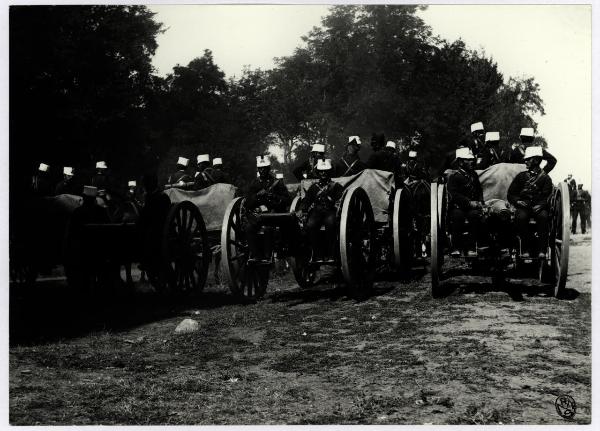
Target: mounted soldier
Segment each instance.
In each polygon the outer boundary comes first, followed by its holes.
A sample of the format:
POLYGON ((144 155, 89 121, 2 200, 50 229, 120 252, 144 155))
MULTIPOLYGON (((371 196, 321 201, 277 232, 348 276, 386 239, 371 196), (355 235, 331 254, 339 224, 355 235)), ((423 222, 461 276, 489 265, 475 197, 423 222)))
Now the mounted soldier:
POLYGON ((324 144, 314 144, 311 149, 311 152, 309 156, 309 159, 305 161, 298 166, 292 171, 295 177, 300 181, 304 179, 313 179, 318 177, 316 170, 317 160, 324 158, 325 148, 324 144))
POLYGON ((288 191, 282 180, 274 178, 271 172, 271 164, 269 159, 263 155, 256 158, 256 164, 258 173, 258 177, 250 185, 247 192, 244 206, 246 213, 242 221, 242 228, 246 235, 250 251, 250 259, 266 262, 270 260, 273 244, 272 231, 272 227, 262 227, 256 215, 261 213, 286 212, 289 210, 289 206, 291 199, 288 191), (264 232, 264 241, 262 245, 259 240, 259 233, 262 228, 264 232))
POLYGON ((187 173, 188 163, 189 165, 189 159, 179 156, 176 166, 176 171, 169 175, 167 182, 167 186, 174 187, 182 188, 184 189, 189 188, 189 184, 193 182, 193 178, 187 173))
MULTIPOLYGON (((534 144, 534 128, 522 128, 520 134, 520 144, 518 143, 513 144, 509 159, 509 163, 525 163, 525 158, 526 148, 534 144)), ((542 169, 547 174, 551 172, 557 163, 557 159, 551 154, 549 152, 542 148, 542 160, 546 161, 545 165, 542 169)))
MULTIPOLYGON (((515 217, 516 228, 522 242, 529 233, 529 220, 533 217, 536 222, 536 228, 538 240, 539 259, 545 258, 545 252, 543 248, 547 242, 548 232, 549 206, 548 201, 551 195, 553 187, 552 180, 540 166, 543 159, 543 152, 540 146, 531 146, 526 148, 524 156, 527 171, 519 173, 514 179, 508 190, 508 201, 516 208, 515 217)), ((526 258, 530 257, 527 251, 521 255, 526 258)))
MULTIPOLYGON (((469 147, 461 147, 456 150, 455 157, 458 170, 451 175, 448 180, 448 190, 450 201, 449 209, 450 229, 452 236, 452 250, 450 254, 454 256, 460 255, 460 249, 465 250, 466 246, 461 239, 465 230, 465 221, 468 220, 471 234, 474 236, 476 241, 482 239, 483 197, 483 193, 479 178, 474 169, 475 163, 475 157, 469 147)), ((467 256, 476 256, 476 251, 470 248, 466 251, 467 256)))
POLYGON ((82 194, 82 186, 79 184, 77 184, 74 178, 74 171, 72 167, 63 167, 63 179, 56 186, 55 191, 55 195, 65 194, 78 195, 82 194))
POLYGON ((311 186, 308 190, 305 197, 302 202, 302 213, 307 215, 306 228, 313 253, 313 261, 327 258, 331 259, 333 255, 333 248, 336 243, 336 205, 343 193, 343 186, 331 180, 332 165, 329 159, 318 160, 317 169, 319 177, 319 181, 311 186), (319 250, 323 240, 320 230, 323 225, 325 228, 325 243, 327 247, 326 256, 318 256, 319 250))
POLYGON ((367 167, 361 160, 358 154, 361 146, 361 139, 357 136, 350 136, 349 135, 345 153, 335 165, 335 175, 338 177, 347 176, 351 176, 359 173, 367 167))
POLYGON ((50 166, 44 163, 40 163, 37 171, 35 175, 33 175, 31 185, 33 194, 40 197, 49 196, 51 195, 53 190, 52 188, 49 171, 50 166))
POLYGON ((197 156, 197 166, 196 171, 194 174, 194 189, 199 190, 210 186, 216 183, 215 176, 215 171, 211 166, 209 154, 203 154, 197 156))

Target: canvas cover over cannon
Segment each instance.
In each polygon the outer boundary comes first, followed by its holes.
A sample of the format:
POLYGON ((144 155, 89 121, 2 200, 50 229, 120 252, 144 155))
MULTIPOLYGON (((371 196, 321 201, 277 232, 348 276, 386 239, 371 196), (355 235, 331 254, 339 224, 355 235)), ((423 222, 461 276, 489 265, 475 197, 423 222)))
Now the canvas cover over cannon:
MULTIPOLYGON (((525 278, 534 278, 552 285, 554 296, 560 296, 565 287, 568 267, 570 230, 569 229, 569 214, 570 210, 569 193, 566 183, 562 182, 555 186, 549 199, 549 228, 548 243, 541 245, 546 257, 542 260, 524 256, 523 252, 531 247, 531 239, 534 235, 535 220, 530 220, 531 234, 528 238, 520 238, 511 230, 510 258, 501 260, 496 256, 485 253, 479 253, 472 258, 461 257, 469 262, 474 267, 487 269, 495 282, 502 281, 507 274, 525 278)), ((448 232, 448 210, 449 198, 446 185, 442 183, 432 183, 430 196, 431 208, 431 268, 432 294, 436 296, 443 293, 442 281, 448 276, 448 257, 446 253, 453 239, 448 232)), ((477 171, 482 188, 485 202, 488 207, 499 200, 506 201, 508 189, 514 178, 526 169, 525 165, 501 163, 482 171, 477 171)))

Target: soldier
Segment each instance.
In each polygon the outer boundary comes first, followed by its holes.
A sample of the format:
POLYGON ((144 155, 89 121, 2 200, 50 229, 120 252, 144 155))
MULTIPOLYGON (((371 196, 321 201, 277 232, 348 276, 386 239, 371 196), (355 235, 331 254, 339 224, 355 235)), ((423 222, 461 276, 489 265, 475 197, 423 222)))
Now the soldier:
POLYGON ((325 146, 322 144, 314 144, 311 149, 311 152, 308 160, 305 161, 298 166, 292 171, 295 177, 300 181, 304 179, 311 178, 317 178, 316 165, 318 160, 324 157, 325 150, 325 146))
MULTIPOLYGON (((456 163, 458 170, 451 175, 448 180, 448 191, 450 198, 449 215, 452 238, 452 247, 451 256, 459 256, 461 247, 464 251, 465 245, 462 241, 463 232, 465 231, 465 220, 469 220, 470 230, 476 241, 479 241, 482 237, 482 223, 483 193, 479 179, 474 169, 475 158, 470 148, 463 147, 457 149, 455 155, 456 163)), ((476 250, 469 249, 466 256, 477 256, 476 250)))
POLYGON ((257 215, 266 212, 287 212, 291 201, 289 193, 282 181, 274 178, 271 173, 271 164, 269 159, 264 156, 257 156, 257 163, 258 177, 249 186, 245 201, 244 206, 247 211, 246 216, 242 222, 242 228, 246 234, 250 251, 250 258, 265 263, 270 262, 272 247, 272 227, 265 227, 264 244, 259 244, 258 234, 261 228, 257 215))
MULTIPOLYGON (((525 163, 524 158, 527 147, 533 144, 534 140, 534 132, 533 128, 522 128, 520 134, 521 144, 516 143, 512 145, 512 150, 509 157, 509 163, 525 163)), ((546 174, 550 173, 557 163, 557 160, 554 156, 544 149, 542 149, 542 159, 546 161, 546 165, 542 169, 546 174)))
POLYGON ((143 202, 139 193, 136 180, 129 180, 128 183, 128 187, 127 192, 126 199, 134 204, 138 209, 142 207, 143 206, 143 202))
POLYGON ((193 178, 187 173, 187 169, 189 162, 188 158, 179 157, 176 166, 177 170, 169 176, 167 182, 169 186, 175 186, 183 188, 188 188, 187 184, 193 182, 193 178))
POLYGON ((57 185, 55 189, 55 195, 65 194, 78 195, 82 194, 82 189, 81 185, 77 184, 74 178, 74 171, 72 167, 63 167, 63 179, 57 185))
POLYGON ((212 175, 214 179, 215 183, 222 183, 231 184, 229 177, 223 170, 223 163, 222 158, 213 158, 213 166, 212 175))
MULTIPOLYGON (((386 142, 384 133, 377 134, 373 133, 371 140, 371 146, 373 151, 366 164, 367 168, 372 169, 385 170, 390 172, 394 172, 395 164, 395 157, 390 159, 390 150, 385 149, 386 142)), ((394 145, 394 152, 395 150, 395 143, 394 145)))
POLYGON ((326 257, 332 257, 335 244, 336 234, 335 230, 336 218, 336 205, 343 193, 343 187, 338 183, 331 180, 331 174, 332 168, 330 159, 318 160, 317 169, 319 177, 319 181, 311 186, 308 190, 305 198, 302 202, 302 212, 307 215, 306 230, 308 234, 313 253, 313 260, 322 260, 326 257), (325 226, 325 236, 324 238, 327 249, 327 256, 318 256, 323 239, 320 230, 321 226, 325 226))
POLYGON ((485 145, 480 154, 481 157, 476 166, 476 169, 483 170, 496 164, 505 162, 508 158, 504 152, 499 148, 500 136, 499 132, 487 132, 485 135, 485 145))
POLYGON ((349 136, 346 150, 344 154, 337 163, 335 167, 335 172, 338 177, 355 175, 365 169, 366 165, 361 160, 358 154, 362 142, 358 136, 349 136))
POLYGON ((408 160, 405 165, 405 172, 406 178, 405 183, 408 185, 420 180, 428 180, 429 177, 424 164, 419 158, 417 150, 411 150, 408 154, 408 160))
POLYGON ((571 230, 572 234, 576 234, 577 222, 577 218, 580 218, 581 229, 581 233, 586 234, 587 210, 591 201, 591 197, 587 191, 582 189, 583 185, 578 183, 574 201, 572 203, 572 211, 573 217, 571 230))
MULTIPOLYGON (((540 146, 531 146, 526 148, 524 159, 527 167, 527 171, 519 173, 514 179, 507 192, 508 201, 516 208, 515 221, 517 232, 523 242, 529 233, 529 221, 532 216, 535 220, 538 239, 537 247, 540 259, 545 258, 545 249, 548 237, 548 201, 553 189, 552 180, 540 166, 543 159, 543 152, 540 146)), ((529 258, 529 252, 525 251, 521 257, 529 258)))
POLYGON ((199 190, 208 187, 216 183, 214 169, 211 167, 210 158, 208 154, 197 155, 197 168, 194 174, 194 183, 195 181, 194 189, 199 190))
POLYGON ((471 149, 473 154, 476 159, 476 166, 478 162, 477 159, 480 158, 484 147, 484 140, 486 133, 482 122, 471 123, 470 129, 471 131, 471 141, 469 147, 471 149))
POLYGON ((108 168, 105 161, 98 161, 96 164, 96 171, 91 180, 91 185, 97 188, 97 196, 106 200, 110 200, 110 196, 113 190, 110 181, 110 179, 107 173, 108 168))
POLYGON ((52 193, 52 187, 49 172, 50 166, 44 163, 40 163, 38 169, 37 173, 32 177, 32 190, 35 195, 41 197, 46 196, 50 196, 52 193))

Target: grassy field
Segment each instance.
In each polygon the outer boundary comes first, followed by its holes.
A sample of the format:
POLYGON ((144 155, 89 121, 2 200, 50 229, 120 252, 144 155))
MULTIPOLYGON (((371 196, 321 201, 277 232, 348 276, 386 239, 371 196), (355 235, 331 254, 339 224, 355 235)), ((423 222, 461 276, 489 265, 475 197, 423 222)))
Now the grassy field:
POLYGON ((205 293, 182 303, 170 303, 140 292, 132 298, 117 294, 100 301, 73 304, 63 293, 61 282, 40 283, 35 294, 11 296, 10 399, 10 422, 15 425, 100 424, 565 424, 553 405, 558 394, 570 394, 578 404, 573 423, 591 422, 591 241, 580 237, 571 249, 568 299, 556 300, 538 286, 516 282, 523 298, 492 290, 487 278, 463 278, 454 281, 454 292, 444 299, 430 298, 428 274, 419 271, 410 283, 378 282, 371 298, 360 303, 347 298, 342 290, 326 283, 308 291, 299 290, 289 274, 273 279, 267 297, 257 304, 237 305, 222 285, 209 284, 205 293), (199 321, 200 331, 176 336, 173 330, 184 317, 199 321))

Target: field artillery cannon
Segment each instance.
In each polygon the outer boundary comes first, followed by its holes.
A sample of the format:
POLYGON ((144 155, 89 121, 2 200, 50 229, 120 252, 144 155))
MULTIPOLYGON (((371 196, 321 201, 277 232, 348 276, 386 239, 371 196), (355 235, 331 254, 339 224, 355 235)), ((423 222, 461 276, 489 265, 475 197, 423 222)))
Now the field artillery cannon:
MULTIPOLYGON (((559 297, 564 293, 568 269, 570 232, 569 225, 570 202, 567 183, 562 182, 555 186, 549 199, 549 233, 547 243, 541 245, 546 258, 540 259, 525 256, 524 252, 531 248, 536 222, 532 218, 529 222, 530 233, 527 238, 521 238, 512 231, 510 239, 510 257, 502 259, 498 256, 483 253, 470 257, 465 256, 457 257, 446 256, 445 252, 453 239, 448 231, 448 192, 444 183, 432 183, 430 196, 431 208, 431 287, 433 297, 443 294, 442 282, 447 276, 444 266, 448 259, 463 259, 473 267, 492 269, 486 273, 492 276, 493 283, 502 283, 506 275, 514 275, 520 278, 532 278, 552 285, 554 296, 559 297)), ((526 169, 524 165, 516 164, 497 164, 483 171, 478 172, 486 203, 495 200, 506 200, 508 187, 516 175, 526 169)), ((463 234, 469 236, 468 231, 463 234)))

